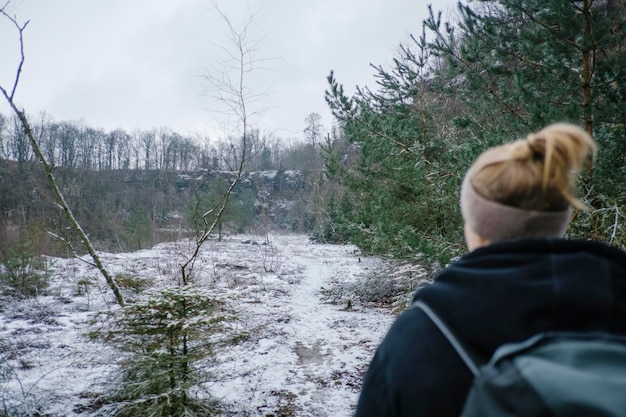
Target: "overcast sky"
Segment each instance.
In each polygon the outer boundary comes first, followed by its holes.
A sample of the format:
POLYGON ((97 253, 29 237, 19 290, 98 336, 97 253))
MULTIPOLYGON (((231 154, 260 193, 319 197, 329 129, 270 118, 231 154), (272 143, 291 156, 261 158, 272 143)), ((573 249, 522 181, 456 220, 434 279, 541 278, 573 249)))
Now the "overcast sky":
MULTIPOLYGON (((31 114, 44 110, 56 120, 83 120, 87 125, 111 130, 119 127, 129 131, 167 126, 182 134, 202 134, 217 135, 216 126, 224 126, 224 118, 205 91, 206 84, 201 75, 220 67, 218 60, 223 52, 216 45, 233 50, 226 23, 206 0, 13 0, 8 11, 22 22, 31 21, 23 34, 26 60, 15 100, 31 114)), ((324 99, 327 76, 331 69, 349 93, 357 86, 374 86, 372 63, 386 65, 394 55, 400 42, 406 41, 410 33, 420 34, 422 20, 427 16, 427 2, 413 0, 217 0, 217 4, 239 33, 253 12, 253 24, 246 39, 257 45, 257 69, 246 78, 246 86, 252 93, 263 95, 262 102, 252 103, 252 111, 263 111, 253 123, 264 132, 272 132, 285 139, 302 136, 306 115, 315 112, 321 114, 323 126, 331 126, 332 118, 324 99)), ((0 84, 6 88, 12 85, 19 58, 17 31, 4 18, 0 23, 0 84)), ((448 11, 454 7, 456 0, 438 0, 433 9, 448 11)), ((7 115, 10 111, 4 102, 0 104, 0 112, 7 115)))

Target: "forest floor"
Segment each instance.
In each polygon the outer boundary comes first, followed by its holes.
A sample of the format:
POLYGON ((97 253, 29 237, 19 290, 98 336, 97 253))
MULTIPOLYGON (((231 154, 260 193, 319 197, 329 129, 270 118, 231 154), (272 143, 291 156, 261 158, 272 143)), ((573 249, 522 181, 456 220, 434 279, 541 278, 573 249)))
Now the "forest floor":
MULTIPOLYGON (((204 246, 194 273, 194 284, 211 288, 228 298, 242 328, 250 335, 241 343, 218 352, 212 380, 203 386, 225 405, 227 415, 277 417, 302 416, 349 416, 353 413, 363 376, 378 344, 396 315, 389 304, 366 302, 355 295, 365 282, 385 282, 385 275, 394 275, 390 265, 379 258, 362 256, 355 247, 347 245, 312 244, 305 235, 235 235, 221 241, 211 240, 204 246)), ((1 369, 0 406, 15 413, 9 415, 86 416, 92 412, 94 399, 100 395, 100 383, 115 366, 115 354, 108 345, 88 341, 85 335, 96 312, 116 308, 112 293, 95 269, 79 259, 50 258, 48 263, 50 287, 45 295, 23 300, 3 299, 0 315, 0 341, 1 369)), ((162 243, 151 249, 122 254, 101 253, 105 265, 113 275, 150 279, 154 286, 176 285, 181 262, 190 251, 189 242, 162 243)), ((127 296, 140 298, 141 294, 127 296)))

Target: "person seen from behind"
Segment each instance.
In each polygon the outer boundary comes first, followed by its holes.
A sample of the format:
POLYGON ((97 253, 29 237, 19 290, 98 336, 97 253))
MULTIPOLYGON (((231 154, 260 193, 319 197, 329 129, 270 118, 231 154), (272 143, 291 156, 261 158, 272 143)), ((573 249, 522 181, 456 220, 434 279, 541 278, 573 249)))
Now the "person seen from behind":
MULTIPOLYGON (((576 332, 604 332, 626 336, 626 253, 599 242, 564 239, 573 208, 587 209, 576 196, 575 182, 579 173, 595 155, 595 143, 585 131, 572 124, 558 122, 520 140, 489 149, 479 156, 466 174, 462 185, 460 202, 469 253, 442 271, 432 284, 417 291, 413 299, 428 305, 453 329, 461 341, 486 360, 503 344, 523 341, 538 333, 555 331, 576 332)), ((364 379, 355 417, 389 417, 394 416, 455 417, 460 415, 474 376, 446 338, 421 309, 411 307, 397 318, 377 350, 364 379)))

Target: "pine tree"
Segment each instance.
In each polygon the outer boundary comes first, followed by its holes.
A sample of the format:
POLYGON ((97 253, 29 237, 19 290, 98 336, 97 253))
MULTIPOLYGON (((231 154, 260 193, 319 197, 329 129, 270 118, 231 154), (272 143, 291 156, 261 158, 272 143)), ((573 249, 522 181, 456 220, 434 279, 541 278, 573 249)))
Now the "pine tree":
POLYGON ((459 6, 459 22, 455 25, 442 22, 441 15, 432 13, 426 24, 434 33, 428 49, 440 59, 440 70, 434 79, 437 87, 462 100, 464 104, 463 113, 455 119, 483 147, 516 139, 556 121, 567 121, 575 123, 586 129, 597 141, 600 149, 595 168, 583 184, 588 203, 598 210, 588 213, 578 213, 572 232, 575 236, 596 238, 622 244, 626 243, 626 236, 619 237, 622 207, 626 202, 626 136, 624 128, 626 108, 623 104, 626 95, 626 6, 623 0, 587 0, 577 1, 545 0, 475 0, 459 6))
POLYGON ((211 366, 205 366, 215 360, 216 352, 240 341, 245 335, 234 330, 231 325, 235 317, 222 299, 214 297, 209 291, 190 285, 164 288, 148 292, 139 300, 120 309, 102 312, 89 335, 93 340, 101 340, 117 348, 118 365, 107 382, 107 392, 103 399, 103 405, 95 415, 120 417, 145 415, 164 416, 207 416, 219 414, 220 403, 203 389, 203 384, 211 380, 211 366))
POLYGON ((348 190, 343 200, 341 215, 336 218, 348 240, 367 252, 413 259, 418 256, 425 261, 446 262, 463 249, 457 192, 462 173, 461 162, 468 150, 451 135, 440 129, 434 123, 433 114, 443 109, 434 97, 425 98, 426 69, 428 59, 423 49, 424 39, 412 38, 417 54, 411 48, 403 46, 391 69, 375 66, 378 87, 376 91, 358 88, 354 97, 347 97, 332 73, 328 76, 329 86, 326 97, 335 117, 340 121, 347 146, 335 148, 345 149, 344 155, 326 154, 327 171, 348 190), (346 201, 350 201, 350 208, 346 210, 346 201))
MULTIPOLYGON (((624 141, 623 122, 626 118, 626 109, 623 105, 626 88, 626 27, 623 1, 506 0, 478 0, 459 5, 459 24, 442 23, 441 15, 432 14, 426 23, 435 36, 429 46, 432 53, 444 60, 443 71, 439 72, 438 85, 464 100, 466 115, 459 116, 463 124, 479 135, 495 137, 495 141, 511 140, 556 121, 568 121, 582 125, 605 149, 613 151, 598 159, 601 165, 615 156, 616 145, 624 141)), ((618 145, 619 151, 623 156, 623 145, 618 145)))
POLYGON ((567 121, 579 124, 594 136, 601 149, 595 168, 583 183, 587 202, 598 210, 588 213, 578 213, 570 235, 605 240, 624 245, 626 240, 619 225, 626 200, 626 108, 623 104, 626 93, 626 6, 624 0, 585 0, 564 2, 560 0, 473 0, 459 4, 458 22, 453 24, 442 20, 442 15, 434 13, 423 23, 431 31, 428 42, 425 34, 402 47, 389 70, 376 65, 377 89, 359 88, 350 98, 331 72, 326 97, 335 118, 340 122, 344 137, 343 153, 326 155, 327 173, 345 187, 349 208, 335 216, 348 240, 369 252, 405 257, 421 256, 445 262, 464 249, 457 201, 460 180, 475 157, 488 147, 516 139, 556 121, 567 121))

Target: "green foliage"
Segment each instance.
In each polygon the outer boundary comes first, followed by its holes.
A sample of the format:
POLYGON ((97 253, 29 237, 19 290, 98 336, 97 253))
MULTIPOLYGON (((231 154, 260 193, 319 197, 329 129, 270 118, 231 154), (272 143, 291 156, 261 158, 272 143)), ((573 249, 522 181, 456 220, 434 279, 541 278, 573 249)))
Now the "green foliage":
POLYGON ((142 415, 165 416, 206 416, 218 414, 218 406, 207 391, 201 397, 202 384, 210 378, 210 369, 199 367, 199 361, 210 362, 217 349, 236 342, 242 337, 231 328, 234 317, 228 310, 224 302, 209 295, 201 289, 190 286, 167 288, 151 292, 142 300, 117 310, 103 313, 99 316, 102 320, 89 336, 93 339, 103 341, 117 348, 123 357, 118 363, 119 367, 109 382, 110 390, 106 398, 106 403, 98 413, 103 416, 131 416, 142 415))
POLYGON ((452 135, 442 134, 437 130, 431 115, 435 108, 419 107, 418 96, 422 81, 418 75, 422 64, 419 58, 406 48, 391 72, 377 67, 380 91, 360 90, 351 98, 344 96, 342 87, 330 74, 329 79, 330 87, 326 97, 335 115, 343 124, 344 140, 350 143, 348 147, 337 144, 324 148, 328 174, 348 191, 339 202, 329 206, 331 228, 338 235, 336 240, 346 239, 368 253, 413 259, 418 256, 427 262, 437 261, 444 264, 461 251, 461 221, 458 206, 457 191, 465 168, 464 161, 471 149, 452 135), (333 149, 346 149, 338 155, 333 149))
POLYGON ((7 292, 18 297, 33 297, 39 295, 47 289, 48 285, 47 264, 44 258, 39 256, 35 256, 32 247, 29 243, 19 243, 8 250, 5 257, 0 264, 0 284, 6 287, 7 292))
POLYGON ((125 223, 122 235, 125 241, 131 249, 142 249, 152 234, 150 228, 151 222, 148 213, 144 210, 140 208, 135 208, 125 223))
POLYGON ((626 78, 624 49, 626 42, 623 11, 591 2, 564 2, 560 0, 479 0, 459 6, 459 21, 457 25, 442 24, 440 17, 433 14, 426 22, 434 37, 428 48, 446 63, 438 81, 440 86, 463 98, 472 116, 481 115, 482 126, 492 130, 495 124, 506 133, 528 132, 560 120, 580 122, 588 128, 600 123, 622 123, 626 110, 621 106, 626 78))
POLYGON ((622 206, 626 205, 626 128, 623 126, 617 126, 603 125, 597 129, 596 137, 600 144, 592 177, 586 181, 594 196, 602 200, 591 202, 593 207, 600 208, 612 207, 616 204, 622 206), (614 200, 610 204, 607 199, 614 200))
POLYGON ((626 11, 624 2, 564 2, 560 0, 480 0, 459 5, 458 24, 441 23, 441 15, 432 14, 426 23, 434 35, 428 47, 441 61, 432 84, 452 97, 460 98, 464 104, 462 117, 455 120, 468 134, 494 144, 519 138, 556 121, 568 121, 580 124, 592 135, 600 147, 596 167, 583 184, 583 193, 597 212, 576 216, 571 236, 606 240, 624 248, 626 243, 616 231, 621 217, 607 214, 623 211, 626 182, 626 132, 622 126, 626 116, 626 108, 623 104, 626 96, 626 11))
POLYGON ((321 243, 343 244, 350 242, 349 223, 349 218, 345 217, 349 206, 346 196, 342 198, 338 204, 337 199, 334 195, 330 195, 327 200, 325 209, 326 217, 315 222, 315 219, 311 218, 309 222, 310 224, 318 223, 309 229, 309 239, 314 242, 321 243))
MULTIPOLYGON (((115 281, 120 288, 124 289, 128 289, 137 294, 142 292, 153 285, 154 281, 151 279, 140 278, 132 275, 122 273, 118 273, 115 277, 115 281)), ((89 280, 85 285, 89 285, 89 280)), ((80 280, 78 284, 81 284, 80 280)))
POLYGON ((247 188, 236 187, 230 196, 224 212, 221 214, 221 218, 217 219, 219 213, 219 209, 223 203, 227 190, 230 184, 226 178, 215 176, 206 187, 195 192, 188 204, 186 211, 189 222, 197 231, 201 231, 212 224, 216 219, 218 220, 216 232, 221 234, 225 227, 231 230, 239 233, 244 232, 254 223, 255 210, 254 205, 255 200, 253 191, 247 188))
POLYGON ((622 127, 626 116, 626 9, 623 2, 564 2, 560 0, 478 0, 459 4, 456 23, 443 22, 440 14, 432 13, 423 25, 431 32, 427 42, 425 33, 401 47, 389 70, 376 66, 377 90, 359 89, 349 98, 331 72, 326 99, 343 132, 343 137, 323 147, 328 175, 344 188, 346 194, 328 203, 328 226, 317 231, 313 237, 330 241, 350 241, 367 252, 444 263, 464 249, 458 205, 460 181, 476 156, 489 147, 516 139, 556 121, 568 121, 581 124, 598 141, 600 152, 595 169, 583 183, 583 193, 596 212, 578 214, 571 229, 571 236, 602 239, 624 247, 620 224, 625 203, 626 175, 620 175, 626 168, 626 130, 622 127))
POLYGON ((254 224, 255 218, 255 195, 253 190, 249 189, 241 189, 236 187, 232 195, 230 200, 227 214, 230 219, 230 223, 237 233, 244 233, 249 232, 250 227, 254 224))

